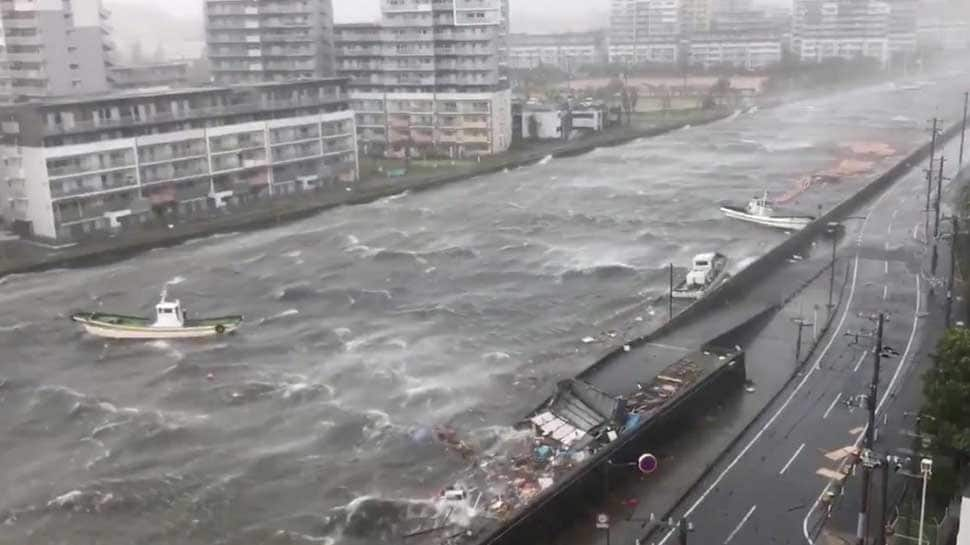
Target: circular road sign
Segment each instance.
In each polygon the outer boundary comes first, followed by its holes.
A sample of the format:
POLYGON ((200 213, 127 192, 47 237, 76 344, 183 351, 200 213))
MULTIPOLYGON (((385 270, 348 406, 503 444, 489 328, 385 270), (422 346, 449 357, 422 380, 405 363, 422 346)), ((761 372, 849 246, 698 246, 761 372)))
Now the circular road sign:
POLYGON ((609 516, 605 513, 599 513, 596 517, 596 527, 599 529, 607 529, 610 527, 610 523, 609 516))
POLYGON ((637 466, 641 473, 646 474, 652 474, 658 467, 658 459, 650 453, 641 455, 638 459, 637 466))

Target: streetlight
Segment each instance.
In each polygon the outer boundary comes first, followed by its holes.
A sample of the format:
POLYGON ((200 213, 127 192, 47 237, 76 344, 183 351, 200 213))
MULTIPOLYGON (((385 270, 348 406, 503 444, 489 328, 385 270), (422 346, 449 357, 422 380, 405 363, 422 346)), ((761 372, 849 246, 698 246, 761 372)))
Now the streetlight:
POLYGON ((932 474, 932 469, 933 463, 931 459, 927 458, 922 458, 920 465, 923 480, 922 497, 920 512, 919 532, 918 539, 918 545, 923 545, 924 541, 924 531, 925 509, 927 490, 928 479, 932 474))
POLYGON ((833 301, 834 283, 837 254, 837 244, 839 231, 842 227, 842 224, 837 222, 829 222, 827 225, 827 233, 831 236, 832 242, 832 252, 830 278, 827 307, 829 312, 829 316, 831 316, 833 308, 833 301))

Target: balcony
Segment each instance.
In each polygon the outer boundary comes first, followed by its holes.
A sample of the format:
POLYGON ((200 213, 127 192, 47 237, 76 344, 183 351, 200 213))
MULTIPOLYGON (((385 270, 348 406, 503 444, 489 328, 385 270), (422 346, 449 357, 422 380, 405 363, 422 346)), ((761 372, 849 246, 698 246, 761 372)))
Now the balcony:
POLYGON ((3 25, 5 29, 36 29, 39 24, 38 20, 34 17, 26 18, 8 18, 4 18, 3 25))
POLYGON ((146 185, 161 182, 178 180, 208 175, 208 168, 206 163, 201 164, 189 165, 175 168, 158 168, 142 169, 142 184, 146 185))
POLYGON ((284 34, 264 34, 260 34, 260 38, 263 43, 315 43, 317 40, 308 34, 302 35, 290 33, 284 34))
POLYGON ((175 113, 169 112, 159 112, 141 119, 125 117, 119 119, 76 121, 70 126, 62 125, 45 127, 48 135, 55 135, 96 131, 115 128, 137 126, 224 116, 239 114, 263 112, 271 110, 283 110, 301 107, 328 106, 349 102, 349 95, 342 94, 327 98, 309 97, 299 99, 256 102, 215 107, 194 109, 175 113))
POLYGON ((65 190, 62 184, 55 183, 51 183, 51 198, 55 201, 76 198, 84 198, 92 196, 124 191, 133 189, 137 187, 137 182, 132 175, 131 180, 109 180, 108 184, 99 182, 92 184, 75 186, 69 189, 65 190))
POLYGON ((54 179, 72 176, 76 176, 98 174, 134 168, 134 164, 114 163, 106 164, 85 164, 60 167, 48 168, 48 178, 54 179))

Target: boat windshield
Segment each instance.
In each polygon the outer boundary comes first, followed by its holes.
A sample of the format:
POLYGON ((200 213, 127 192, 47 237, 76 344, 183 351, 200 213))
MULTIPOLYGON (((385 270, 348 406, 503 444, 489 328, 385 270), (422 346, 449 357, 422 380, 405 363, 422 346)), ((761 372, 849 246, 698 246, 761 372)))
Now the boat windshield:
POLYGON ((699 262, 695 262, 695 266, 698 267, 708 267, 709 265, 710 264, 706 261, 697 261, 699 262))

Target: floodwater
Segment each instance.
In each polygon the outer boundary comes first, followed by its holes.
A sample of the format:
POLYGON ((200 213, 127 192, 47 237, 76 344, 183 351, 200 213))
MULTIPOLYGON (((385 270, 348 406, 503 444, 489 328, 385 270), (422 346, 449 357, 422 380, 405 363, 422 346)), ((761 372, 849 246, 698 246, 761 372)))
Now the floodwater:
POLYGON ((787 195, 785 206, 808 212, 835 204, 893 161, 884 148, 907 151, 927 138, 926 119, 938 114, 954 120, 969 76, 953 74, 930 79, 911 91, 887 84, 760 111, 743 112, 717 123, 422 192, 339 209, 275 229, 207 238, 102 267, 8 277, 0 282, 0 542, 14 544, 66 543, 129 544, 362 544, 399 543, 404 519, 435 512, 434 496, 466 469, 469 462, 432 439, 431 427, 448 424, 479 453, 497 452, 514 433, 510 426, 552 392, 556 382, 590 365, 597 347, 582 343, 632 313, 653 320, 652 302, 666 290, 666 263, 687 264, 694 253, 718 249, 741 268, 787 235, 721 218, 720 200, 744 201, 767 190, 774 196, 787 195), (165 284, 195 315, 244 313, 248 320, 239 335, 210 342, 112 343, 82 335, 65 317, 74 309, 148 313, 165 284), (833 175, 813 185, 803 180, 819 172, 833 175))

